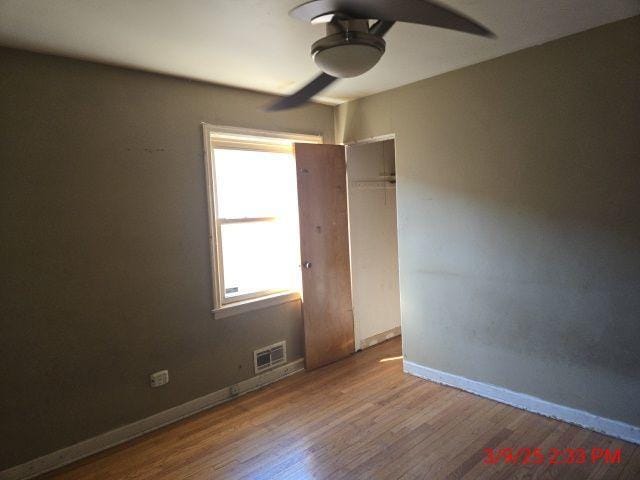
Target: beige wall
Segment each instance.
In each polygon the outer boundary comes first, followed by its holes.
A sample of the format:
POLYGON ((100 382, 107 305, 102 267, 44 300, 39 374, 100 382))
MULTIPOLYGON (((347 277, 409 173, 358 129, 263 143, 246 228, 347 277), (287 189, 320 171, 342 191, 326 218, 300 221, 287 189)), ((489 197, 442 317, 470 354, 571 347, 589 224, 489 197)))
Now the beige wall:
POLYGON ((400 286, 404 344, 406 359, 426 366, 503 387, 640 426, 640 54, 640 16, 339 106, 336 117, 337 141, 350 141, 395 132, 396 151, 400 286))
POLYGON ((264 113, 259 108, 270 100, 269 96, 179 79, 0 48, 0 170, 2 241, 0 360, 0 470, 139 419, 253 376, 252 349, 286 339, 290 359, 302 356, 302 327, 298 302, 217 321, 209 313, 212 304, 201 122, 324 135, 329 142, 333 139, 333 108, 314 104, 287 113, 264 113), (172 379, 166 387, 150 389, 148 373, 167 368, 172 379))

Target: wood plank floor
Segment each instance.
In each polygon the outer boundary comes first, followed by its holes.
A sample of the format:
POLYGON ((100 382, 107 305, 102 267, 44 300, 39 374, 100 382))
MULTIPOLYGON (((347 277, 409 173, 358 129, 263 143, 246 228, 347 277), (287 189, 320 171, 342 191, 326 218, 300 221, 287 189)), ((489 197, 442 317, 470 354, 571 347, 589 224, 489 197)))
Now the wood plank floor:
POLYGON ((458 390, 442 386, 401 373, 401 341, 393 339, 328 367, 295 375, 264 389, 247 395, 52 473, 45 478, 66 479, 308 479, 587 479, 640 479, 640 447, 564 423, 526 412, 458 390), (547 459, 543 465, 484 464, 484 448, 504 448, 541 447, 545 452, 550 448, 621 448, 621 463, 611 464, 549 465, 547 459))

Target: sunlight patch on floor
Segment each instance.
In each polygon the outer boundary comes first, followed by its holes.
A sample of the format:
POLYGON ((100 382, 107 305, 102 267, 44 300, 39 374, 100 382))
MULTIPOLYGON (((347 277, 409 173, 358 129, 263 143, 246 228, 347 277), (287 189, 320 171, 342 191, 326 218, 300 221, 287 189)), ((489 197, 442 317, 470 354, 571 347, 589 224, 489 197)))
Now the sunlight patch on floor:
POLYGON ((403 359, 403 356, 397 356, 393 357, 390 357, 384 358, 378 361, 381 363, 392 361, 399 360, 403 359))

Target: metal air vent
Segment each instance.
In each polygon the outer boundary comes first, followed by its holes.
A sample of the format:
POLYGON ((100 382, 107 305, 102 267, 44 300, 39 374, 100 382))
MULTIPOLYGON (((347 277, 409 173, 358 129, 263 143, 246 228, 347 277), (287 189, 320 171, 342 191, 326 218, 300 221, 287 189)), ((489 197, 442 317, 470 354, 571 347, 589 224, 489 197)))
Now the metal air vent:
POLYGON ((276 366, 286 363, 286 341, 282 341, 254 351, 254 369, 256 374, 276 366))

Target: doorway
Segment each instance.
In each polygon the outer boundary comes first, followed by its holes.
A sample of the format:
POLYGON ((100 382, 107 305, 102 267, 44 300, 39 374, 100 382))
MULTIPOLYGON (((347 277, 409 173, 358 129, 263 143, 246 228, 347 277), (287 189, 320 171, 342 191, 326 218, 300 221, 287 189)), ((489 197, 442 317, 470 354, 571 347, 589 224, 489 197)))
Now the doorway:
POLYGON ((401 335, 398 259, 396 191, 395 162, 395 141, 392 137, 375 141, 359 143, 347 146, 346 152, 349 225, 355 348, 361 350, 397 336, 401 335))

